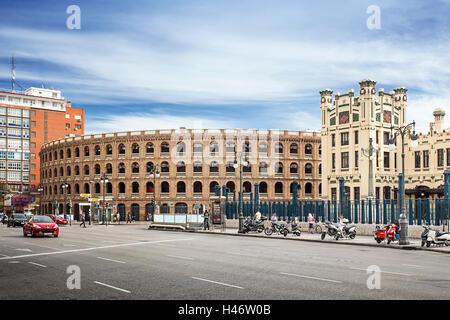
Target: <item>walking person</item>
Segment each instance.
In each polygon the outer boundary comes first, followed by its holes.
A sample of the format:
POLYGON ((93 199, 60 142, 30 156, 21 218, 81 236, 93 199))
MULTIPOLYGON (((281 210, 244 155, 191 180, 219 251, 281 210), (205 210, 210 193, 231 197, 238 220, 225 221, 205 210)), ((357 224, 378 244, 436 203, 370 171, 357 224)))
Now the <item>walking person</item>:
POLYGON ((127 223, 126 221, 127 225, 129 222, 131 225, 131 214, 132 213, 128 212, 127 217, 127 223))
POLYGON ((86 228, 85 223, 85 214, 83 211, 81 215, 82 221, 80 224, 80 227, 84 226, 82 227, 86 228))
POLYGON ((309 232, 313 234, 314 232, 314 231, 313 227, 315 222, 315 218, 313 217, 311 213, 309 213, 307 219, 307 221, 309 225, 308 233, 309 232))
POLYGON ((208 229, 209 230, 210 230, 209 221, 210 214, 209 213, 207 209, 206 209, 203 215, 204 221, 204 230, 208 229))

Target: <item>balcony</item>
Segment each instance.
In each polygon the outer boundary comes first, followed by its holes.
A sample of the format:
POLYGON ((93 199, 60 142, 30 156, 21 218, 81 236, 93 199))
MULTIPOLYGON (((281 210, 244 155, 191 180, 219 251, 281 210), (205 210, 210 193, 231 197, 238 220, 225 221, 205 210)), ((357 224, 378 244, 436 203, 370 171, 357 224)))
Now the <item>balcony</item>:
POLYGON ((218 177, 219 176, 219 172, 210 172, 209 175, 211 177, 218 177))
POLYGON ((226 177, 235 177, 236 175, 236 173, 234 172, 226 172, 226 177))
POLYGON ((201 172, 193 172, 193 176, 196 177, 202 177, 203 175, 203 173, 201 172))
POLYGON ((153 158, 154 157, 154 153, 146 153, 146 156, 144 157, 149 158, 153 158))
POLYGON ((193 195, 194 198, 202 198, 203 194, 202 196, 202 192, 194 192, 193 195))
POLYGON ((277 178, 283 178, 283 173, 275 173, 274 177, 275 176, 277 178))
POLYGON ((125 173, 118 173, 118 178, 125 178, 125 173))
POLYGON ((305 159, 309 159, 309 160, 313 159, 313 155, 311 154, 305 154, 305 159))
POLYGON ((131 193, 131 198, 135 199, 139 198, 139 193, 131 193))
POLYGON ((170 154, 170 152, 161 152, 160 157, 163 158, 169 158, 170 154))
POLYGON ((154 197, 154 196, 153 192, 149 193, 148 191, 146 194, 146 198, 149 199, 153 199, 154 197))
POLYGON ((169 198, 170 197, 170 193, 168 192, 161 192, 160 195, 161 198, 169 198))
POLYGON ((275 193, 275 198, 283 198, 283 193, 275 193))
POLYGON ((118 196, 119 199, 124 199, 126 196, 126 194, 124 193, 119 193, 118 196))
POLYGON ((176 175, 176 177, 181 178, 182 177, 186 177, 186 172, 177 172, 176 175))
POLYGON ((132 173, 131 178, 136 179, 140 178, 139 177, 139 173, 132 173))
POLYGON ((118 154, 118 159, 125 159, 126 155, 124 154, 118 154))
POLYGON ((260 199, 267 199, 268 198, 268 194, 266 193, 260 193, 259 195, 260 199))
POLYGON ((186 198, 186 193, 185 192, 183 193, 179 192, 181 193, 177 193, 176 196, 178 198, 186 198))
POLYGON ((160 175, 162 177, 169 177, 169 172, 161 172, 160 175))
POLYGON ((131 158, 134 159, 136 159, 140 157, 139 153, 132 153, 132 154, 131 158))
POLYGON ((112 155, 108 154, 106 156, 106 160, 112 160, 112 155))

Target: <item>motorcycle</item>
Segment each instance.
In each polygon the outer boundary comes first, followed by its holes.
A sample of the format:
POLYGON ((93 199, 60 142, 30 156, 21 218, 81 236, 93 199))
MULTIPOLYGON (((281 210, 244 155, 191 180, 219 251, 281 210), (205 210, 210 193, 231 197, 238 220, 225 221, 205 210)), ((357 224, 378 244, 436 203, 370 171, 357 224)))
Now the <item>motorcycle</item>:
POLYGON ((325 240, 324 239, 327 234, 332 237, 336 237, 336 236, 338 233, 338 227, 329 221, 325 221, 325 231, 322 232, 321 236, 321 240, 325 240))
POLYGON ((273 234, 274 233, 278 234, 279 233, 284 229, 284 223, 277 222, 273 221, 270 221, 264 230, 264 233, 269 236, 273 234))
POLYGON ((299 223, 291 222, 293 223, 284 224, 283 227, 280 232, 282 234, 286 237, 288 233, 292 233, 297 236, 301 236, 300 225, 299 223))
POLYGON ((440 246, 444 245, 446 246, 450 246, 450 236, 448 232, 442 232, 433 230, 429 228, 427 237, 426 246, 429 247, 433 244, 440 246))
POLYGON ((380 226, 376 226, 376 229, 374 233, 374 237, 377 243, 381 243, 382 241, 386 240, 386 227, 383 228, 383 230, 380 226))
POLYGON ((339 228, 335 238, 337 240, 340 238, 347 238, 354 239, 356 236, 356 227, 354 226, 348 226, 349 220, 347 219, 343 219, 343 221, 344 225, 339 228))
POLYGON ((263 232, 264 228, 264 223, 263 221, 259 221, 251 220, 248 218, 244 221, 243 226, 243 233, 249 233, 247 232, 255 231, 259 233, 263 232))
POLYGON ((398 225, 394 224, 396 223, 392 223, 388 225, 386 229, 387 240, 387 244, 389 244, 393 241, 397 241, 400 239, 400 235, 398 231, 399 229, 398 225))
POLYGON ((421 247, 422 247, 426 244, 428 236, 428 233, 430 229, 429 226, 423 226, 424 230, 421 235, 421 247))

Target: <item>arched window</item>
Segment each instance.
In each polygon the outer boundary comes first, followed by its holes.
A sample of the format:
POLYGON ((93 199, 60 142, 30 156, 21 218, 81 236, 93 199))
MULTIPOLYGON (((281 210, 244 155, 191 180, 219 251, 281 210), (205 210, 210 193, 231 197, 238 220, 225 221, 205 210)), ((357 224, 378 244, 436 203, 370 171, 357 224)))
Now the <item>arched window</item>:
POLYGON ((89 147, 87 146, 85 146, 84 151, 84 155, 85 157, 89 156, 90 152, 89 147))
POLYGON ((210 143, 210 154, 213 155, 214 155, 219 152, 219 146, 217 142, 215 141, 214 141, 210 143))
POLYGON ((52 153, 50 152, 48 153, 49 157, 49 161, 52 161, 52 153))
POLYGON ((132 193, 139 193, 139 183, 137 182, 133 182, 132 185, 132 193))
POLYGON ((67 158, 71 158, 71 150, 69 147, 66 151, 66 156, 67 158))
POLYGON ((139 144, 135 143, 133 143, 132 146, 132 154, 139 154, 139 150, 140 150, 139 144))
POLYGON ((177 193, 185 193, 186 191, 186 186, 184 182, 183 181, 179 181, 177 184, 177 193))
POLYGON ((260 182, 259 185, 259 192, 265 194, 269 193, 268 192, 268 188, 267 183, 263 181, 264 182, 260 182))
POLYGON ((305 166, 305 174, 312 174, 313 168, 311 163, 307 163, 305 166))
POLYGON ((71 193, 71 185, 69 184, 67 184, 67 194, 70 195, 71 193))
POLYGON ((58 186, 54 185, 54 195, 57 195, 57 187, 58 186))
POLYGON ((231 193, 235 191, 235 183, 232 181, 230 181, 226 183, 226 188, 229 190, 227 191, 231 193))
POLYGON ((89 165, 85 165, 84 168, 84 175, 89 175, 89 170, 90 172, 89 165))
POLYGON ((244 173, 251 173, 251 164, 249 163, 245 166, 244 164, 242 170, 244 173))
POLYGON ((64 152, 61 148, 60 153, 60 159, 62 160, 64 157, 64 152))
POLYGON ((133 163, 132 164, 132 173, 139 173, 139 163, 135 162, 133 163))
POLYGON ((57 152, 55 149, 54 154, 54 160, 57 160, 57 152))
POLYGON ((84 193, 89 194, 90 192, 90 188, 88 183, 85 183, 84 186, 84 193))
POLYGON ((305 194, 312 194, 312 184, 308 182, 308 183, 305 184, 305 194))
POLYGON ((106 166, 106 173, 108 174, 112 174, 112 165, 111 163, 107 163, 106 166))
POLYGON ((320 182, 319 187, 319 195, 322 195, 322 185, 320 182))
POLYGON ((281 182, 277 182, 276 184, 275 182, 275 193, 278 194, 282 194, 283 192, 283 184, 281 182))
POLYGON ((119 163, 118 168, 118 173, 125 173, 125 164, 123 163, 119 163))
POLYGON ((279 142, 276 142, 274 146, 274 150, 276 154, 282 154, 283 152, 283 144, 279 142))
POLYGON ((100 174, 101 169, 99 164, 95 164, 94 168, 94 172, 96 175, 100 174))
POLYGON ((146 193, 153 193, 154 191, 154 186, 153 182, 149 181, 146 184, 146 193))
POLYGON ((106 192, 107 194, 111 194, 113 192, 112 188, 112 184, 111 182, 107 182, 106 185, 106 192))
POLYGON ((50 169, 48 170, 49 178, 53 177, 52 176, 52 170, 50 169))
POLYGON ((306 144, 305 147, 305 155, 312 155, 312 145, 310 144, 306 144))
POLYGON ((182 155, 184 155, 186 151, 186 146, 184 142, 183 141, 179 141, 181 142, 178 142, 176 147, 177 151, 177 154, 182 155))
POLYGON ((210 164, 210 172, 218 173, 219 171, 219 167, 217 162, 216 161, 212 161, 210 164))
POLYGON ((283 164, 281 162, 277 162, 276 164, 275 162, 275 173, 278 174, 282 174, 283 172, 283 164))
POLYGON ((188 207, 186 203, 176 203, 175 206, 175 213, 184 214, 188 213, 188 207))
POLYGON ((76 183, 75 186, 75 194, 80 194, 80 187, 78 183, 76 183))
POLYGON ((219 185, 218 182, 214 181, 210 183, 210 193, 215 193, 215 187, 219 185))
POLYGON ((94 148, 94 152, 96 156, 100 156, 101 154, 100 146, 98 145, 97 144, 94 148))
POLYGON ((250 193, 252 190, 252 186, 250 182, 248 181, 247 181, 243 183, 243 192, 246 193, 250 193))
POLYGON ((60 167, 60 176, 64 176, 64 171, 63 167, 60 167))
POLYGON ((320 156, 322 153, 322 149, 320 144, 319 147, 318 152, 320 156))
POLYGON ((199 173, 203 172, 202 171, 202 162, 200 161, 195 161, 193 165, 193 171, 199 173))
POLYGON ((244 151, 242 152, 249 153, 251 152, 251 148, 250 141, 249 142, 247 138, 243 143, 242 149, 244 151))
POLYGON ((161 153, 169 153, 170 151, 169 144, 166 142, 162 142, 161 145, 161 153))
POLYGON ((113 149, 111 144, 108 144, 106 147, 106 154, 108 155, 112 155, 113 149))
POLYGON ((72 167, 68 166, 66 168, 66 174, 67 176, 71 176, 71 168, 72 167))
POLYGON ((263 155, 267 155, 267 143, 265 142, 260 142, 259 145, 259 154, 263 155))
POLYGON ((118 154, 123 155, 126 153, 126 149, 124 144, 119 144, 118 149, 118 154))
POLYGON ((177 163, 177 173, 185 173, 186 171, 186 166, 184 162, 182 161, 181 161, 177 163))
POLYGON ((323 174, 322 173, 321 163, 320 165, 319 163, 319 175, 323 174))
POLYGON ((94 192, 95 194, 99 194, 100 192, 100 183, 95 183, 94 192))
POLYGON ((200 142, 194 142, 193 147, 193 152, 196 153, 202 153, 202 143, 200 142))
POLYGON ((75 157, 78 158, 80 157, 80 151, 78 147, 76 147, 75 150, 75 157))
POLYGON ((266 162, 262 161, 261 163, 260 161, 259 168, 259 173, 262 174, 267 174, 268 170, 268 166, 266 162))
POLYGON ((290 173, 293 174, 297 174, 298 172, 298 164, 296 163, 291 163, 290 166, 290 173))
POLYGON ((227 142, 226 145, 226 153, 233 153, 234 155, 235 151, 235 143, 233 142, 227 142))
POLYGON ((57 177, 57 170, 58 169, 54 168, 54 177, 57 177))
POLYGON ((124 182, 120 182, 118 185, 118 192, 122 194, 125 193, 125 184, 124 182))
POLYGON ((199 181, 195 181, 193 185, 194 193, 202 193, 202 183, 199 181))
POLYGON ((169 173, 169 169, 170 169, 168 162, 165 162, 165 161, 161 163, 161 172, 165 173, 169 173))
POLYGON ((229 173, 233 173, 235 172, 234 163, 233 161, 228 161, 226 167, 226 172, 229 173))
POLYGON ((79 176, 80 174, 80 170, 78 165, 76 165, 74 169, 75 173, 75 176, 79 176))
POLYGON ((296 143, 292 143, 290 146, 290 154, 293 155, 298 155, 298 145, 296 143))
POLYGON ((166 181, 165 181, 161 183, 161 192, 164 193, 168 193, 170 192, 169 183, 166 181))
POLYGON ((154 164, 151 162, 147 162, 146 167, 146 172, 149 173, 153 170, 154 164))
POLYGON ((150 142, 146 144, 146 153, 149 154, 153 154, 154 152, 154 144, 150 142))

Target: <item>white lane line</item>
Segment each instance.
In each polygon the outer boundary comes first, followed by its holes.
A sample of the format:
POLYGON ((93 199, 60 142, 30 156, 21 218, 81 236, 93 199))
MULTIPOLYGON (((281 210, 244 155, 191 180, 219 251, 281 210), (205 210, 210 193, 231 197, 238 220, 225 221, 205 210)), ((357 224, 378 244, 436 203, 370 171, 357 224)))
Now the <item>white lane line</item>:
POLYGON ((28 263, 38 266, 45 268, 47 267, 47 266, 40 264, 32 262, 28 262, 28 263))
POLYGON ((8 257, 4 257, 0 258, 0 260, 8 260, 21 258, 34 257, 39 256, 54 255, 68 253, 73 253, 87 251, 106 249, 113 248, 129 246, 162 243, 167 242, 182 241, 193 240, 196 238, 183 238, 181 239, 175 239, 163 240, 149 241, 137 242, 121 244, 105 246, 85 248, 80 249, 66 250, 51 252, 40 253, 23 255, 8 257))
POLYGON ((419 268, 425 268, 423 266, 408 264, 403 264, 401 265, 407 266, 419 268))
POLYGON ((194 260, 193 258, 180 256, 172 255, 165 255, 168 257, 183 259, 188 260, 194 260))
POLYGON ((131 293, 131 291, 130 291, 116 287, 103 283, 96 281, 94 281, 94 283, 108 287, 113 289, 127 293, 131 293))
POLYGON ((69 244, 63 244, 63 246, 68 247, 74 247, 77 245, 69 244))
POLYGON ((206 279, 194 277, 191 277, 191 278, 202 281, 218 284, 231 287, 241 289, 245 289, 242 287, 237 286, 224 283, 220 282, 218 282, 206 279))
POLYGON ((39 245, 34 243, 28 242, 25 243, 28 245, 36 246, 40 247, 54 250, 62 250, 54 247, 51 247, 43 245, 39 245))
POLYGON ((292 276, 303 278, 307 278, 308 279, 324 281, 336 283, 342 283, 342 281, 333 280, 329 279, 314 277, 302 275, 288 273, 280 272, 280 274, 292 276))
MULTIPOLYGON (((381 270, 382 273, 391 274, 397 275, 408 276, 412 276, 409 274, 401 273, 393 272, 383 271, 381 270)), ((364 271, 365 271, 366 273, 367 269, 356 268, 350 267, 350 269, 364 271)))
POLYGON ((17 261, 10 261, 9 263, 13 264, 17 264, 21 262, 17 261))
POLYGON ((228 252, 227 253, 229 254, 242 256, 251 257, 259 257, 258 255, 246 254, 242 253, 228 252))
POLYGON ((14 249, 18 251, 32 252, 32 250, 27 248, 23 249, 14 249))
POLYGON ((10 257, 8 255, 0 254, 0 256, 6 257, 10 257))
POLYGON ((122 261, 111 259, 101 257, 98 257, 96 258, 108 261, 120 263, 124 264, 127 263, 122 261))

